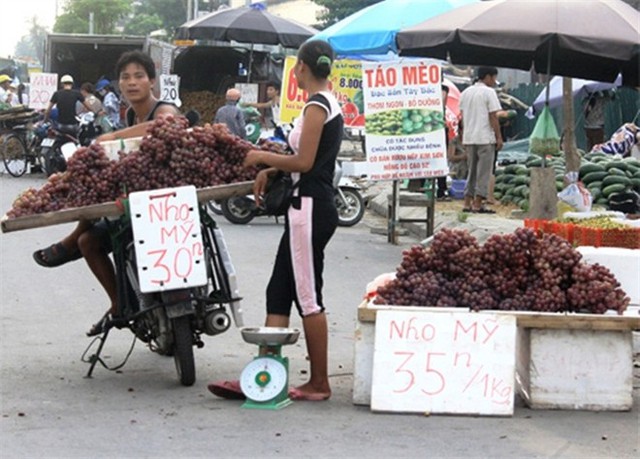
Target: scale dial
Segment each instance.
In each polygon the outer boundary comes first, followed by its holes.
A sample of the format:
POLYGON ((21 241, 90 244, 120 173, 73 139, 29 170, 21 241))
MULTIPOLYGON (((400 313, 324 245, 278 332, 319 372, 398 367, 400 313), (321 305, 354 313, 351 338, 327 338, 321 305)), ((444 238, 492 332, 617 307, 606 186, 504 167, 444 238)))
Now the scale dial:
POLYGON ((274 399, 287 387, 287 370, 284 364, 279 360, 269 357, 259 357, 250 362, 241 373, 240 384, 243 393, 250 399, 257 402, 266 402, 274 399))

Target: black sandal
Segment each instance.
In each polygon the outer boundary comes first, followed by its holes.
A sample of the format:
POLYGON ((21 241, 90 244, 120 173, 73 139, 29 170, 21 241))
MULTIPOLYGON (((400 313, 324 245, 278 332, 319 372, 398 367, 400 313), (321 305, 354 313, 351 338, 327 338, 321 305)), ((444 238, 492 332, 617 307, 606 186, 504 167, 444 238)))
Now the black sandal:
POLYGON ((483 214, 493 214, 497 213, 493 210, 487 208, 483 206, 476 210, 473 210, 473 212, 483 214))
POLYGON ((59 242, 44 249, 35 251, 33 254, 33 258, 36 263, 44 267, 56 267, 75 260, 82 258, 82 256, 79 250, 71 251, 66 248, 63 244, 59 242))
POLYGON ((108 325, 112 320, 112 316, 110 312, 106 312, 99 321, 92 325, 90 329, 86 334, 89 337, 97 336, 105 332, 109 328, 108 325))

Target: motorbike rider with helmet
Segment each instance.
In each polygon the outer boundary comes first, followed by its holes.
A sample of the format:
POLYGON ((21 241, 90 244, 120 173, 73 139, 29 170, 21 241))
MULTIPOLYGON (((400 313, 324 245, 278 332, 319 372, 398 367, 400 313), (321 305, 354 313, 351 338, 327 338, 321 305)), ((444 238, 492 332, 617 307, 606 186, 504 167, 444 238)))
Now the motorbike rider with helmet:
POLYGON ((73 89, 74 80, 72 76, 67 74, 62 76, 61 80, 62 88, 53 94, 45 111, 44 118, 45 123, 49 119, 52 108, 56 106, 58 110, 58 129, 62 132, 68 133, 76 136, 79 124, 76 118, 76 102, 82 103, 87 110, 93 112, 91 105, 86 101, 84 96, 78 91, 73 89))

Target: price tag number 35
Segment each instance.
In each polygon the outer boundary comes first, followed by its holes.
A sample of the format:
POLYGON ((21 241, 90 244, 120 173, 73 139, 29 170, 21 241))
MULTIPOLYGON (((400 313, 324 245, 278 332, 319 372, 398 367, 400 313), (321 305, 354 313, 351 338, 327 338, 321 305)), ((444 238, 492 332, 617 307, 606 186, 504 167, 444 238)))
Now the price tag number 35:
POLYGON ((438 368, 442 369, 443 358, 447 355, 443 352, 428 352, 417 356, 414 352, 408 352, 398 351, 393 354, 398 357, 399 365, 396 366, 394 371, 396 376, 394 379, 397 383, 393 391, 396 393, 405 393, 412 389, 418 389, 424 394, 433 396, 441 393, 446 388, 446 380, 444 374, 438 368))

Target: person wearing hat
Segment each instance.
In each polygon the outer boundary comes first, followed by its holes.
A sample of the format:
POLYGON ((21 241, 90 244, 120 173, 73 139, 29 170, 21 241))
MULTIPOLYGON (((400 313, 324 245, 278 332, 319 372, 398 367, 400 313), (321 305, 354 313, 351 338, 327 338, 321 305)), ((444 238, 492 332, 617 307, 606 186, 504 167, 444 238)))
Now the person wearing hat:
POLYGON ((121 124, 120 115, 120 101, 113 88, 109 80, 102 78, 96 84, 96 92, 102 99, 103 108, 105 112, 112 129, 119 129, 121 124))
POLYGON ((12 94, 9 89, 12 81, 10 77, 3 73, 0 77, 0 103, 11 104, 12 94))
POLYGON ((89 111, 93 111, 90 105, 79 91, 73 89, 74 79, 69 75, 63 75, 60 81, 62 85, 62 89, 54 92, 45 111, 44 119, 45 123, 49 118, 52 109, 55 105, 58 110, 58 127, 61 129, 66 129, 73 131, 77 129, 78 123, 76 116, 76 103, 79 102, 89 111))
POLYGON ((226 125, 231 133, 243 139, 246 139, 246 130, 244 116, 238 105, 241 95, 239 91, 234 88, 230 88, 226 93, 226 104, 218 109, 213 121, 215 123, 221 123, 226 125))

